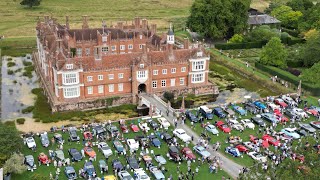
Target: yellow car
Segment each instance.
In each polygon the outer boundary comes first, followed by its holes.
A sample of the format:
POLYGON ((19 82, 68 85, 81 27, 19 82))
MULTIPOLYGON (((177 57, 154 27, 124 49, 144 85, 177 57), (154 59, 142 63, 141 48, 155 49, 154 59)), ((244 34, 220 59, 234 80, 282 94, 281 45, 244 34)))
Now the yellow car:
POLYGON ((117 180, 117 178, 113 175, 107 175, 109 176, 105 176, 104 179, 105 180, 117 180))

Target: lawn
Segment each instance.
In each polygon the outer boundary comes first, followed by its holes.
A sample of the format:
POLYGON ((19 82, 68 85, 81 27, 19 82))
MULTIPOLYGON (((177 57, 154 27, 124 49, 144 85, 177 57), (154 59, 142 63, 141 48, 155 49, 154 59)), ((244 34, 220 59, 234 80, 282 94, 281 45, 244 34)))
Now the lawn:
MULTIPOLYGON (((55 170, 52 164, 48 167, 43 165, 33 172, 27 171, 20 175, 14 175, 13 178, 17 180, 32 179, 33 174, 38 174, 43 176, 43 178, 48 178, 50 173, 55 174, 55 170)), ((228 177, 227 173, 221 170, 220 170, 215 174, 210 174, 209 169, 207 164, 205 164, 200 166, 199 170, 199 174, 195 176, 195 179, 221 179, 223 175, 224 177, 228 177)), ((22 151, 26 155, 32 154, 36 159, 38 155, 41 152, 48 154, 48 149, 56 150, 57 146, 55 145, 51 145, 47 148, 40 147, 41 145, 39 137, 36 137, 37 148, 37 152, 32 151, 25 146, 22 151)), ((173 175, 173 179, 177 179, 178 174, 177 171, 177 163, 172 162, 167 159, 167 163, 164 167, 169 171, 165 173, 165 177, 169 177, 171 173, 173 175)), ((63 137, 67 143, 64 144, 64 148, 65 158, 69 157, 66 151, 70 148, 75 148, 80 151, 83 147, 82 143, 78 144, 74 142, 70 144, 67 142, 68 134, 64 132, 63 137)), ((109 159, 107 163, 109 167, 109 174, 112 174, 111 161, 119 158, 122 163, 126 165, 125 161, 125 157, 122 155, 119 157, 114 154, 114 148, 111 141, 107 141, 108 145, 110 146, 113 151, 113 155, 109 159)), ((161 154, 165 157, 168 150, 168 146, 165 142, 161 140, 161 148, 157 148, 153 147, 150 149, 153 149, 155 154, 161 154)), ((93 163, 97 171, 97 175, 100 177, 102 176, 98 169, 98 160, 103 159, 102 153, 98 151, 97 147, 94 146, 93 148, 97 154, 97 160, 93 163)), ((144 135, 141 131, 137 133, 132 133, 134 132, 129 131, 129 133, 124 135, 125 138, 133 138, 138 135, 144 135)), ((82 161, 74 163, 72 166, 76 169, 76 173, 84 164, 84 159, 82 161)), ((183 161, 180 168, 183 173, 186 173, 187 169, 186 161, 183 161)), ((199 162, 194 162, 196 163, 192 163, 192 170, 194 171, 199 162)), ((59 179, 66 179, 65 175, 62 172, 59 176, 59 179)), ((127 124, 132 123, 138 124, 138 121, 136 120, 130 122, 126 122, 127 124)), ((49 133, 49 139, 53 138, 53 134, 49 133)), ((82 140, 82 136, 79 131, 78 134, 82 140)), ((153 161, 154 165, 158 165, 154 159, 153 161)), ((145 167, 144 161, 141 164, 142 167, 145 167)), ((114 124, 119 128, 119 123, 114 124)), ((147 171, 150 177, 153 176, 147 171)), ((172 132, 172 129, 169 129, 169 132, 172 132)), ((64 169, 62 166, 61 173, 64 169)), ((84 158, 88 160, 88 156, 84 158)), ((129 173, 133 176, 133 172, 129 173)), ((193 147, 190 144, 189 147, 193 147)), ((37 165, 39 163, 36 161, 37 165)), ((139 154, 140 152, 136 153, 139 154)))
MULTIPOLYGON (((230 134, 228 134, 224 133, 219 130, 219 136, 214 135, 210 133, 206 133, 212 138, 211 140, 211 144, 215 143, 218 141, 220 142, 221 146, 220 152, 224 154, 232 160, 241 165, 248 167, 252 166, 255 163, 253 159, 247 155, 243 155, 243 158, 235 158, 228 154, 224 151, 227 146, 230 146, 230 144, 225 142, 229 136, 239 136, 242 138, 243 142, 248 141, 250 140, 248 135, 253 135, 257 137, 261 138, 263 134, 259 133, 259 129, 257 125, 255 123, 255 129, 253 130, 248 128, 241 132, 233 129, 230 134)), ((200 123, 195 123, 194 127, 194 131, 198 134, 205 133, 204 128, 202 128, 200 123)), ((304 97, 303 101, 304 100, 307 100, 309 103, 309 105, 317 105, 315 99, 308 97, 304 97)), ((285 127, 289 126, 289 123, 285 126, 279 124, 276 128, 275 130, 278 132, 285 127)), ((241 119, 249 119, 253 116, 249 112, 247 116, 242 116, 239 121, 239 117, 238 119, 239 123, 241 119)), ((212 125, 216 121, 221 120, 221 119, 214 115, 214 119, 209 121, 212 125)), ((303 123, 307 123, 316 120, 316 118, 312 116, 303 123)), ((188 119, 186 122, 187 125, 191 126, 190 122, 188 119)), ((274 148, 270 146, 269 150, 273 150, 274 148)), ((268 125, 272 125, 268 122, 267 123, 268 125)), ((193 112, 196 113, 195 109, 193 112)), ((302 108, 302 106, 299 107, 302 108)))
MULTIPOLYGON (((27 54, 31 54, 36 48, 36 38, 34 37, 21 37, 19 38, 7 38, 0 40, 0 45, 1 53, 0 55, 15 56, 24 56, 27 54)), ((1 36, 1 32, 0 34, 1 36)))

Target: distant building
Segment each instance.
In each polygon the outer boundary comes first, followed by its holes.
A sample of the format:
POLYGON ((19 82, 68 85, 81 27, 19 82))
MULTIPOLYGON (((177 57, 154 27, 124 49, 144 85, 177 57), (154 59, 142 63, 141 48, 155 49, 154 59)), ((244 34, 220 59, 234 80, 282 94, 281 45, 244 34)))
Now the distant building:
POLYGON ((117 105, 131 103, 137 103, 139 93, 146 93, 162 95, 166 91, 174 92, 176 95, 189 93, 200 94, 211 94, 217 91, 216 87, 208 81, 209 66, 210 56, 200 44, 190 45, 187 38, 184 43, 184 48, 180 49, 175 45, 174 33, 170 27, 168 33, 158 36, 156 23, 149 26, 147 19, 136 18, 129 24, 120 21, 114 26, 107 27, 104 22, 100 28, 89 28, 87 16, 83 16, 82 29, 70 29, 68 16, 66 19, 66 24, 62 25, 45 15, 44 21, 37 22, 37 45, 38 51, 34 53, 34 58, 36 69, 53 111, 58 111, 99 108, 108 105, 117 105))
POLYGON ((251 8, 248 11, 249 16, 248 20, 249 30, 250 31, 255 28, 262 25, 267 25, 271 27, 271 28, 275 28, 280 29, 281 21, 280 21, 274 17, 270 16, 271 15, 260 13, 258 10, 251 8))

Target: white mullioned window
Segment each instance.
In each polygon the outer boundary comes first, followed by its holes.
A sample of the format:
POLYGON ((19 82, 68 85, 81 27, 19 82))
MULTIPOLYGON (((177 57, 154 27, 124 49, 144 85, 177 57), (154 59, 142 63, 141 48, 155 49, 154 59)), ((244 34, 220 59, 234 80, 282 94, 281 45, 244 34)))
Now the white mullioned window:
POLYGON ((114 74, 110 74, 108 75, 109 79, 110 80, 114 79, 114 74))
POLYGON ((175 86, 175 79, 171 79, 171 86, 175 86))
POLYGON ((180 85, 184 85, 184 78, 180 78, 180 85))
POLYGON ((171 68, 171 73, 176 73, 176 68, 171 68))
POLYGON ((152 86, 153 88, 157 88, 157 81, 152 81, 152 86))
POLYGON ((192 74, 192 81, 191 79, 192 83, 199 83, 204 82, 204 73, 194 73, 196 74, 192 74))
POLYGON ((103 75, 98 75, 98 80, 103 80, 103 75))
POLYGON ((80 88, 78 87, 67 87, 63 88, 64 99, 65 98, 72 98, 79 97, 80 95, 80 88))
POLYGON ((181 67, 181 72, 186 72, 186 67, 181 67))
POLYGON ((158 70, 153 70, 153 75, 158 75, 158 70))
POLYGON ((79 82, 78 73, 64 73, 62 74, 63 78, 63 84, 65 85, 78 84, 79 82))
POLYGON ((139 48, 142 49, 145 44, 139 44, 139 48))
POLYGON ((137 74, 137 78, 145 78, 146 76, 146 71, 138 71, 137 74))
POLYGON ((93 76, 87 76, 87 80, 88 82, 92 82, 93 80, 93 76))
POLYGON ((82 56, 82 48, 77 48, 76 51, 77 56, 80 57, 82 56))
POLYGON ((109 89, 109 92, 114 92, 114 84, 110 84, 108 85, 109 89))
POLYGON ((193 62, 192 63, 192 70, 194 71, 198 71, 205 70, 205 61, 195 61, 193 62))
POLYGON ((73 69, 73 64, 66 64, 66 69, 73 69))
POLYGON ((167 74, 167 69, 162 69, 162 74, 167 74))
POLYGON ((90 54, 90 48, 86 48, 86 55, 89 56, 90 54))
POLYGON ((107 42, 107 36, 102 36, 102 42, 107 42))
POLYGON ((116 50, 116 46, 111 46, 112 51, 115 51, 116 50))
POLYGON ((102 47, 102 52, 108 52, 109 51, 109 47, 102 47))
POLYGON ((123 83, 119 83, 118 86, 118 91, 123 91, 123 83))
POLYGON ((131 44, 129 44, 128 47, 128 49, 133 49, 133 45, 131 44))
POLYGON ((100 94, 104 92, 104 85, 99 85, 98 88, 98 93, 100 94))
POLYGON ((89 94, 93 94, 93 88, 94 87, 90 86, 88 87, 87 88, 87 93, 89 94))
POLYGON ((125 50, 125 45, 120 45, 120 50, 125 50))
POLYGON ((124 73, 119 73, 118 76, 119 79, 122 79, 124 77, 124 73))
POLYGON ((161 87, 166 87, 166 80, 161 80, 161 87))

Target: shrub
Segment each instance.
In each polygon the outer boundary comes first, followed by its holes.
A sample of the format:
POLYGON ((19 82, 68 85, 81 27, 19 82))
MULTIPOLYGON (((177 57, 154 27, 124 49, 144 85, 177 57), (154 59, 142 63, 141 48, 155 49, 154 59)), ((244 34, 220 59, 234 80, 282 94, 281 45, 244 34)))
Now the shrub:
POLYGON ((22 112, 23 114, 27 114, 32 112, 34 108, 34 106, 28 106, 28 107, 22 110, 22 112))
POLYGON ((12 67, 16 65, 16 63, 14 62, 8 62, 7 65, 7 67, 12 67))
POLYGON ((8 76, 9 75, 13 75, 14 73, 14 71, 9 69, 7 71, 8 76))
POLYGON ((25 122, 25 118, 18 118, 17 120, 16 118, 16 122, 19 124, 24 124, 25 122))
POLYGON ((165 92, 163 95, 163 96, 166 100, 171 101, 174 99, 174 94, 170 92, 165 92))
POLYGON ((12 61, 13 59, 12 58, 8 58, 7 61, 12 61))
POLYGON ((13 80, 13 83, 16 84, 18 82, 15 80, 13 80))
POLYGON ((32 62, 27 61, 23 61, 23 65, 26 66, 31 66, 32 64, 32 62))
POLYGON ((23 71, 22 70, 22 68, 18 68, 18 69, 14 71, 15 73, 23 71))
POLYGON ((299 76, 301 73, 301 71, 297 69, 291 68, 290 67, 286 69, 287 71, 296 76, 299 76))

